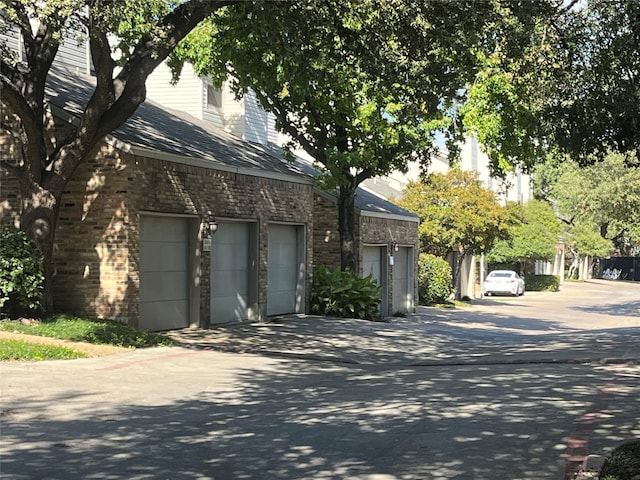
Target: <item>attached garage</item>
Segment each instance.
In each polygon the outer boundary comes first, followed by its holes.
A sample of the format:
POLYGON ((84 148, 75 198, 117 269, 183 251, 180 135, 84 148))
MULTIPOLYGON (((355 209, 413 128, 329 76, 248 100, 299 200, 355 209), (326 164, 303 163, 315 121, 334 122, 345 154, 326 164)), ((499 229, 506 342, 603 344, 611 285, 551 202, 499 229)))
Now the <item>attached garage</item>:
POLYGON ((304 298, 305 265, 304 252, 304 228, 296 225, 270 224, 268 229, 267 290, 267 316, 303 312, 304 298))
POLYGON ((181 217, 141 215, 140 219, 139 300, 139 328, 146 330, 155 331, 183 328, 189 325, 189 219, 181 217))
POLYGON ((388 290, 387 285, 387 276, 386 247, 382 246, 364 246, 362 252, 362 273, 363 277, 370 275, 377 281, 378 285, 382 286, 382 301, 380 307, 380 315, 386 315, 388 310, 387 294, 388 290))
POLYGON ((255 301, 251 286, 255 275, 255 255, 253 245, 255 245, 255 224, 244 222, 221 222, 212 240, 211 263, 211 323, 219 324, 250 319, 251 304, 255 301))
POLYGON ((398 249, 394 254, 393 277, 393 290, 392 297, 393 313, 407 313, 412 311, 414 303, 414 257, 413 248, 409 247, 398 247, 398 249))

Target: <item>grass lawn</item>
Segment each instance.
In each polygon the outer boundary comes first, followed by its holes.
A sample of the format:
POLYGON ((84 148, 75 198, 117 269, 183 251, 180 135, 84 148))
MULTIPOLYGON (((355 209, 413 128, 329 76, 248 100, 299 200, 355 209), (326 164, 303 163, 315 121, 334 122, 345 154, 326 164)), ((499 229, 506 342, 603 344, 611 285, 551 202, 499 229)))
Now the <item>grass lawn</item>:
POLYGON ((27 341, 8 339, 0 339, 0 361, 29 361, 52 360, 81 358, 86 357, 86 355, 70 348, 51 345, 31 343, 27 341))
MULTIPOLYGON (((173 340, 167 336, 160 333, 142 331, 120 322, 101 320, 90 320, 61 314, 42 321, 35 321, 31 324, 24 324, 18 321, 4 320, 0 321, 0 331, 17 332, 25 334, 94 344, 111 345, 119 347, 140 348, 169 345, 174 345, 173 340)), ((38 360, 51 359, 78 358, 85 355, 66 347, 35 344, 21 340, 0 339, 0 360, 38 360)))

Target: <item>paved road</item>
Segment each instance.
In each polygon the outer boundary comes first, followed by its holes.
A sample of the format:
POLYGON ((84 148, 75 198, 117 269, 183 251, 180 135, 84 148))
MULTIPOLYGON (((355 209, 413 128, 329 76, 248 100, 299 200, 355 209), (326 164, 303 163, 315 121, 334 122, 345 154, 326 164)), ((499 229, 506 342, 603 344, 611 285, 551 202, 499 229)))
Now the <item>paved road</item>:
POLYGON ((468 308, 452 310, 421 309, 417 315, 387 323, 288 317, 264 324, 226 326, 209 332, 177 332, 184 346, 136 351, 93 359, 0 365, 0 383, 2 390, 0 469, 2 479, 358 479, 362 480, 529 479, 563 479, 587 453, 605 453, 626 440, 640 436, 640 308, 640 284, 595 281, 588 284, 566 284, 559 294, 528 294, 520 299, 487 299, 468 308))

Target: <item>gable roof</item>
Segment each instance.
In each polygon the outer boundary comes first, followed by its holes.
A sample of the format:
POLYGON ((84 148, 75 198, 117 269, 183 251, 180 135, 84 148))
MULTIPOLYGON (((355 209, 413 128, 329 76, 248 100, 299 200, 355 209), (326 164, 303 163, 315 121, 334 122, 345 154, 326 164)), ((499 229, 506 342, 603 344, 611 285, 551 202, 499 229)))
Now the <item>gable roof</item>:
MULTIPOLYGON (((398 217, 405 221, 419 221, 419 217, 415 214, 401 207, 386 199, 376 192, 361 185, 357 188, 355 200, 355 208, 365 215, 376 216, 381 216, 389 218, 398 217)), ((297 156, 293 163, 296 167, 308 175, 314 177, 318 177, 321 173, 318 168, 308 161, 297 156)), ((282 155, 282 149, 276 145, 270 144, 270 150, 275 155, 282 155)), ((324 192, 328 195, 331 196, 333 200, 337 200, 337 192, 324 192)))
MULTIPOLYGON (((290 162, 284 159, 282 148, 272 145, 261 145, 247 142, 206 122, 180 111, 170 109, 147 99, 122 126, 112 132, 111 137, 116 139, 117 147, 139 155, 182 163, 189 163, 208 168, 237 171, 245 174, 280 178, 295 182, 310 183, 319 175, 319 170, 303 159, 290 162)), ((83 114, 85 106, 95 89, 95 78, 59 68, 52 68, 48 77, 46 94, 48 102, 67 114, 77 118, 83 114)), ((418 222, 419 218, 414 214, 398 206, 369 190, 359 186, 354 205, 363 215, 380 216, 418 222)), ((336 195, 329 193, 334 199, 336 195)))
MULTIPOLYGON (((243 173, 259 175, 282 175, 294 177, 288 180, 308 183, 312 181, 306 174, 284 159, 278 158, 256 145, 248 143, 224 131, 185 113, 165 108, 154 102, 147 99, 123 125, 110 134, 110 136, 127 145, 132 153, 186 163, 191 158, 200 166, 219 169, 241 169, 243 173)), ((48 102, 77 118, 83 113, 84 107, 95 90, 95 78, 59 69, 52 69, 48 79, 46 93, 48 102)))

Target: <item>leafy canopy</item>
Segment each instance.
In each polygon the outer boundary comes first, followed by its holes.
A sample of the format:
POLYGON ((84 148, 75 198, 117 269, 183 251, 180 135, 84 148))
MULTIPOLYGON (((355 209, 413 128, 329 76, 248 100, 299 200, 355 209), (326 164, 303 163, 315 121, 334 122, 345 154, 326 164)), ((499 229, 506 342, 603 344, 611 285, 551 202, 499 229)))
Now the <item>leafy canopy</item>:
POLYGON ((513 23, 514 40, 499 42, 494 52, 487 56, 481 55, 483 69, 469 88, 469 102, 459 109, 465 126, 478 135, 497 171, 516 161, 529 166, 544 159, 544 154, 556 148, 569 155, 581 164, 591 164, 604 158, 611 150, 622 153, 640 150, 640 48, 640 3, 636 0, 607 1, 597 0, 549 3, 549 10, 532 11, 526 32, 513 23), (514 55, 509 45, 521 47, 519 54, 514 55))
POLYGON ((582 229, 588 224, 604 238, 613 241, 614 247, 621 253, 631 255, 640 245, 640 170, 637 158, 634 154, 624 155, 617 153, 610 153, 602 161, 582 168, 578 163, 563 156, 550 157, 547 162, 538 166, 535 170, 536 195, 547 199, 554 204, 561 218, 570 226, 580 224, 582 229))
POLYGON ((524 204, 512 203, 508 204, 507 208, 518 221, 510 230, 510 238, 498 240, 487 255, 487 262, 496 264, 525 263, 539 260, 548 261, 553 259, 556 253, 556 246, 562 231, 560 222, 550 205, 546 202, 533 199, 524 204))
POLYGON ((235 5, 214 16, 209 23, 201 25, 176 51, 174 67, 179 71, 182 60, 192 63, 199 74, 212 74, 219 84, 231 76, 233 88, 238 95, 254 90, 262 107, 276 116, 278 126, 322 166, 336 185, 344 185, 405 168, 409 159, 427 161, 433 150, 435 131, 450 126, 449 109, 463 94, 461 87, 472 80, 477 59, 474 50, 486 43, 485 28, 500 17, 492 2, 449 2, 444 9, 441 1, 416 2, 397 0, 391 2, 379 0, 360 2, 311 0, 303 2, 259 2, 235 5))
POLYGON ((422 252, 431 253, 444 257, 452 250, 462 249, 464 254, 479 254, 488 251, 497 239, 506 238, 511 220, 507 210, 501 206, 494 192, 483 187, 476 172, 453 169, 445 174, 435 173, 418 182, 412 182, 405 188, 402 199, 398 202, 400 206, 415 213, 420 217, 419 234, 422 252))

